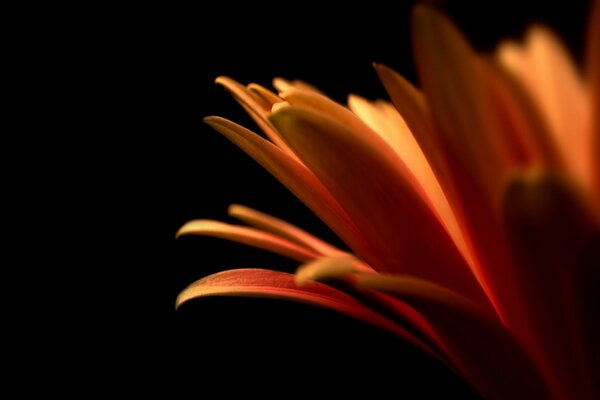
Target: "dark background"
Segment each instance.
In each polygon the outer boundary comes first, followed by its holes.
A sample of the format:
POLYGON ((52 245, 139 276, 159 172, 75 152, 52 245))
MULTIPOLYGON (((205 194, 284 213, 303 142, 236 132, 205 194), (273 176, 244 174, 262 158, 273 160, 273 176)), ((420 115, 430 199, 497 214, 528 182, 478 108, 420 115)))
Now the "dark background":
MULTIPOLYGON (((397 2, 394 12, 382 2, 368 2, 326 10, 324 4, 293 3, 236 5, 219 1, 206 6, 147 6, 114 10, 86 44, 94 72, 87 77, 98 94, 99 113, 82 127, 92 132, 92 143, 79 155, 81 162, 91 166, 95 184, 86 187, 86 196, 94 201, 82 216, 92 214, 103 229, 82 261, 102 286, 83 307, 82 318, 90 322, 85 331, 94 333, 81 357, 87 361, 111 360, 95 387, 104 388, 115 379, 134 393, 166 393, 165 399, 190 391, 199 398, 215 398, 206 392, 216 390, 226 397, 254 394, 285 398, 297 393, 317 397, 321 391, 342 396, 365 390, 374 398, 425 398, 432 397, 477 398, 475 393, 451 371, 387 333, 331 312, 298 304, 260 299, 214 298, 195 300, 174 312, 175 296, 188 284, 208 274, 230 268, 255 267, 294 271, 296 263, 256 250, 210 238, 185 238, 175 241, 174 234, 183 223, 194 218, 228 219, 225 212, 230 203, 241 203, 278 216, 341 246, 339 240, 283 187, 241 151, 201 122, 205 115, 221 115, 253 128, 252 122, 225 91, 212 83, 218 75, 227 75, 243 83, 256 82, 268 87, 273 76, 307 80, 342 103, 350 92, 373 98, 386 96, 370 64, 374 61, 386 63, 414 81, 409 35, 409 14, 413 1, 397 2)), ((579 58, 588 2, 503 1, 477 2, 447 0, 434 2, 457 21, 477 48, 489 52, 501 37, 519 37, 526 25, 537 20, 556 28, 579 58)))

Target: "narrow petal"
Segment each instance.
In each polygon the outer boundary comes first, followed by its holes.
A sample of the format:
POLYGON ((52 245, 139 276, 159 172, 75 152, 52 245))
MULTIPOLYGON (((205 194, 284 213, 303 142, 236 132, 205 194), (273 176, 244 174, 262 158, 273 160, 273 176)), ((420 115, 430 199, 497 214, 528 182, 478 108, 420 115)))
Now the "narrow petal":
POLYGON ((281 138, 268 120, 267 117, 269 110, 265 108, 266 104, 258 101, 250 92, 247 88, 230 78, 221 76, 215 80, 216 83, 225 87, 244 108, 270 140, 290 156, 295 157, 293 153, 281 138))
POLYGON ((380 271, 404 271, 440 282, 455 288, 482 303, 486 303, 485 297, 461 255, 443 227, 398 169, 397 157, 387 145, 381 146, 376 140, 383 141, 377 136, 364 138, 360 133, 341 125, 333 120, 310 110, 288 107, 271 115, 271 119, 284 138, 304 162, 332 193, 348 213, 373 248, 377 249, 377 258, 360 257, 380 271))
POLYGON ((268 110, 271 110, 273 104, 283 101, 283 99, 274 93, 260 85, 254 83, 250 83, 247 87, 251 92, 260 98, 265 104, 269 104, 268 110))
MULTIPOLYGON (((585 263, 600 259, 600 250, 596 247, 600 232, 600 228, 577 195, 568 184, 551 175, 516 176, 507 189, 504 201, 504 217, 512 252, 517 262, 515 270, 523 298, 522 306, 528 315, 527 324, 514 329, 524 339, 528 348, 537 358, 542 369, 550 378, 554 385, 565 397, 582 398, 594 398, 587 356, 591 349, 585 347, 586 341, 582 327, 590 309, 585 304, 586 286, 589 278, 585 263), (588 308, 587 312, 582 312, 582 308, 588 308)), ((596 318, 600 311, 598 302, 595 311, 596 318)))
POLYGON ((357 279, 357 285, 363 288, 391 293, 421 313, 432 326, 446 347, 449 359, 468 380, 487 398, 493 399, 534 398, 551 398, 542 379, 526 353, 497 319, 466 298, 441 286, 417 278, 374 274, 360 274, 357 279))
POLYGON ((318 179, 302 164, 289 156, 276 146, 252 132, 228 120, 218 117, 206 117, 205 122, 222 134, 243 150, 262 166, 285 186, 320 218, 346 243, 360 255, 370 256, 374 253, 366 244, 361 234, 340 205, 318 179))
POLYGON ((342 251, 303 230, 287 222, 245 206, 233 204, 228 208, 229 215, 257 228, 271 233, 286 239, 310 250, 318 254, 327 256, 342 253, 342 251))
POLYGON ((300 80, 296 80, 290 81, 280 77, 273 78, 273 85, 279 93, 280 95, 284 92, 286 92, 291 89, 296 89, 315 93, 322 94, 317 88, 310 84, 300 80))
POLYGON ((312 283, 299 288, 294 282, 294 275, 285 273, 261 269, 236 269, 222 272, 202 278, 189 286, 180 293, 176 301, 176 307, 192 299, 210 296, 229 296, 268 297, 301 302, 333 310, 392 332, 409 341, 416 344, 418 340, 405 330, 391 321, 367 308, 354 298, 342 292, 321 283, 312 283))
POLYGON ((208 220, 193 220, 183 225, 177 233, 177 237, 188 235, 200 235, 217 237, 240 243, 272 252, 278 254, 303 262, 317 258, 319 254, 282 238, 256 229, 245 227, 232 225, 216 221, 208 220))
POLYGON ((301 286, 312 281, 320 281, 332 279, 339 279, 357 272, 373 272, 372 268, 359 261, 357 258, 350 254, 343 254, 334 256, 321 258, 307 263, 299 267, 297 271, 295 280, 297 285, 301 286))

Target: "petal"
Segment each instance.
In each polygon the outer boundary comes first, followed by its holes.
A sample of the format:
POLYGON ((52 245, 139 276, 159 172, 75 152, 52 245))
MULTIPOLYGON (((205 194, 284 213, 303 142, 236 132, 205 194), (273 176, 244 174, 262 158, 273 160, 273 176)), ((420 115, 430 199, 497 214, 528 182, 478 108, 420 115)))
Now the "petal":
POLYGON ((548 30, 540 26, 529 29, 525 46, 521 48, 513 46, 505 50, 501 56, 505 66, 518 78, 536 103, 549 128, 550 136, 570 172, 576 176, 584 186, 591 187, 592 169, 590 148, 591 142, 591 118, 588 94, 587 90, 573 60, 558 38, 548 30))
POLYGON ((188 235, 200 235, 217 237, 237 242, 285 256, 302 262, 315 259, 319 256, 317 253, 277 236, 255 229, 246 227, 231 225, 217 221, 207 220, 195 220, 186 223, 181 227, 177 233, 177 237, 188 235))
POLYGON ((456 247, 437 219, 398 169, 397 157, 388 146, 377 141, 383 141, 376 135, 365 138, 361 133, 343 126, 331 119, 310 110, 293 107, 286 107, 271 115, 271 120, 291 147, 332 193, 348 213, 369 243, 376 250, 377 258, 360 257, 378 270, 385 271, 404 271, 444 283, 484 303, 485 299, 481 290, 456 247))
POLYGON ((594 185, 596 197, 596 201, 600 204, 600 1, 597 0, 593 2, 591 15, 588 25, 586 64, 587 77, 589 82, 591 100, 592 120, 591 124, 592 128, 593 142, 590 149, 592 158, 594 165, 594 185))
POLYGON ((543 381, 528 356, 500 322, 497 318, 485 312, 478 306, 466 298, 441 286, 417 278, 374 274, 360 274, 357 279, 357 285, 362 288, 381 291, 390 293, 410 305, 424 316, 434 329, 446 347, 449 359, 458 369, 486 398, 495 399, 530 398, 550 398, 543 381))
MULTIPOLYGON (((504 218, 513 254, 517 262, 515 271, 523 298, 522 306, 527 314, 527 323, 515 328, 552 382, 565 397, 582 398, 593 398, 590 373, 587 357, 590 349, 586 348, 582 318, 587 317, 581 310, 585 305, 584 297, 588 270, 581 264, 600 259, 600 250, 594 247, 600 234, 600 228, 574 190, 568 184, 551 175, 536 175, 532 176, 516 176, 507 189, 504 201, 504 218)), ((596 306, 596 318, 599 310, 597 302, 596 306)))
POLYGON ((317 88, 312 85, 300 80, 296 80, 290 81, 280 77, 273 78, 273 85, 279 93, 280 95, 284 92, 286 92, 291 89, 295 89, 321 94, 321 93, 317 88))
POLYGON ((265 297, 296 301, 322 307, 333 310, 390 331, 407 340, 417 343, 417 339, 412 339, 410 334, 398 325, 369 309, 352 297, 342 292, 321 283, 312 283, 299 288, 294 284, 294 275, 281 272, 259 269, 236 269, 222 272, 202 278, 189 286, 180 293, 176 301, 176 307, 192 299, 210 296, 232 296, 265 297))
POLYGON ((307 263, 300 266, 296 272, 296 276, 295 280, 297 285, 301 286, 312 281, 320 281, 332 279, 341 279, 356 272, 373 272, 372 268, 361 262, 357 258, 350 254, 342 254, 334 256, 321 258, 307 263))
POLYGON ((218 117, 206 117, 205 122, 230 140, 249 155, 277 179, 305 204, 337 234, 347 245, 363 254, 372 254, 358 230, 347 214, 317 178, 302 164, 289 156, 276 146, 252 132, 228 120, 218 117))
POLYGON ((229 215, 257 228, 261 230, 266 231, 302 246, 320 255, 332 255, 342 253, 340 250, 303 230, 287 222, 244 206, 235 204, 230 206, 228 211, 229 215))
POLYGON ((268 105, 268 110, 270 111, 273 105, 284 100, 274 93, 260 85, 254 83, 250 83, 247 87, 253 94, 260 98, 262 102, 268 105))
POLYGON ((295 157, 289 148, 281 138, 268 120, 267 117, 270 108, 265 108, 266 104, 256 99, 247 88, 230 78, 224 76, 220 76, 214 81, 218 84, 226 88, 243 107, 253 119, 269 139, 290 156, 295 157))
POLYGON ((415 178, 431 203, 433 211, 437 214, 465 258, 470 261, 471 256, 459 227, 455 216, 442 189, 418 143, 402 117, 392 104, 383 101, 371 102, 358 96, 352 95, 348 101, 350 109, 364 121, 390 145, 404 162, 415 178))
POLYGON ((414 51, 420 79, 438 131, 441 137, 441 149, 449 154, 450 167, 455 168, 454 163, 463 165, 468 178, 476 185, 489 202, 494 202, 501 191, 504 178, 511 169, 522 164, 523 149, 515 149, 514 131, 506 128, 505 116, 498 112, 495 102, 494 75, 487 65, 470 47, 464 38, 451 22, 430 7, 419 5, 414 8, 413 17, 413 31, 414 51))
POLYGON ((432 151, 439 151, 448 179, 439 179, 446 193, 474 255, 479 279, 503 320, 513 326, 519 324, 523 318, 518 301, 514 295, 514 278, 506 268, 511 262, 498 211, 498 207, 505 181, 514 169, 523 167, 515 156, 521 152, 514 152, 508 142, 515 142, 514 131, 506 128, 505 114, 498 111, 495 88, 499 85, 488 65, 475 54, 458 30, 443 16, 427 6, 416 5, 413 15, 413 41, 418 70, 423 88, 429 104, 435 125, 432 151))

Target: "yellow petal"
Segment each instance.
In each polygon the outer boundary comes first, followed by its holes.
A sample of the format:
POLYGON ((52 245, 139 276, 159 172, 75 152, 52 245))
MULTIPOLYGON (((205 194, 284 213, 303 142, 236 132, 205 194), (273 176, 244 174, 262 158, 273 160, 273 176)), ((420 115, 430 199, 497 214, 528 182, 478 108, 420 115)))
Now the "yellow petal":
POLYGON ((342 253, 340 250, 305 231, 287 222, 245 206, 235 204, 230 206, 228 211, 229 215, 257 228, 271 233, 293 242, 321 255, 327 256, 342 253))
POLYGON ((303 247, 277 236, 255 229, 246 227, 231 225, 217 221, 207 220, 193 220, 183 225, 177 233, 177 237, 188 235, 199 235, 216 237, 240 243, 265 250, 303 262, 317 258, 318 254, 303 247))

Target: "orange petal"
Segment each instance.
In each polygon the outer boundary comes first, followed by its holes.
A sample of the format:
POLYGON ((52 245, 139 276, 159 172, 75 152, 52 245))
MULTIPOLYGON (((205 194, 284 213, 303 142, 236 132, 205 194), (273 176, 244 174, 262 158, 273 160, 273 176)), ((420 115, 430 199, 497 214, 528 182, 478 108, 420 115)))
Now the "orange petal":
POLYGON ((289 156, 276 146, 252 132, 228 120, 218 117, 206 117, 205 122, 222 134, 243 150, 275 177, 306 205, 321 219, 343 240, 352 248, 360 254, 371 255, 372 251, 367 246, 361 234, 346 213, 319 180, 302 164, 289 156))
POLYGON ((281 138, 268 120, 267 116, 270 110, 265 108, 267 104, 257 100, 250 92, 247 88, 230 78, 224 76, 220 76, 214 81, 218 84, 226 88, 243 107, 253 119, 269 139, 290 156, 295 157, 289 148, 281 138))
POLYGON ((425 317, 445 345, 450 360, 458 369, 486 398, 501 399, 526 398, 551 398, 540 375, 526 353, 497 319, 466 298, 448 289, 424 280, 410 277, 373 274, 360 274, 357 278, 358 287, 390 293, 410 305, 425 317))
POLYGON ((351 217, 353 221, 376 251, 377 258, 360 257, 377 269, 383 271, 404 271, 449 285, 483 303, 487 302, 480 288, 448 234, 427 206, 398 169, 397 156, 386 144, 383 148, 375 139, 382 141, 377 135, 365 137, 358 132, 348 128, 325 116, 306 109, 287 107, 270 116, 271 120, 288 143, 305 163, 332 193, 351 217))
POLYGON ((296 80, 290 81, 280 77, 273 78, 273 85, 279 93, 280 95, 285 92, 291 89, 295 89, 321 94, 321 92, 315 87, 305 82, 300 80, 296 80))
POLYGON ((261 99, 261 101, 268 105, 269 112, 274 104, 284 100, 274 93, 260 85, 254 83, 250 83, 247 87, 250 91, 261 99))
MULTIPOLYGON (((600 250, 594 247, 600 234, 600 227, 594 222, 593 217, 585 208, 585 203, 577 198, 577 194, 564 182, 550 175, 531 176, 516 176, 507 189, 504 201, 504 217, 511 248, 517 262, 514 268, 523 298, 521 304, 528 316, 526 324, 514 328, 538 361, 540 366, 564 397, 583 398, 592 398, 590 369, 587 358, 590 349, 585 347, 585 337, 582 328, 582 315, 581 311, 583 288, 588 278, 584 276, 586 271, 582 263, 600 259, 600 250)), ((600 303, 596 303, 593 315, 598 316, 600 312, 600 303)))
POLYGON ((600 204, 600 1, 597 0, 593 2, 591 16, 588 23, 587 50, 586 59, 586 70, 589 83, 591 101, 592 119, 591 126, 593 138, 590 150, 594 169, 593 184, 595 191, 597 204, 600 204))
POLYGON ((499 113, 495 104, 494 75, 483 61, 470 47, 458 30, 443 16, 427 6, 418 5, 413 10, 413 32, 414 50, 420 79, 441 138, 441 150, 449 153, 452 157, 447 163, 461 163, 472 180, 490 203, 496 201, 502 189, 503 180, 510 169, 521 164, 523 149, 516 149, 512 130, 505 129, 505 115, 499 113))
POLYGON ((333 310, 390 331, 417 345, 419 340, 395 323, 369 309, 352 297, 325 284, 313 282, 300 288, 294 284, 294 275, 285 273, 261 269, 236 269, 222 272, 202 278, 189 286, 180 293, 176 301, 176 307, 192 299, 210 296, 229 296, 268 297, 301 302, 333 310))
POLYGON ((231 225, 217 221, 207 220, 193 220, 183 225, 177 233, 177 237, 188 235, 200 235, 217 237, 237 242, 285 256, 302 262, 315 259, 319 256, 317 253, 277 236, 251 228, 231 225))
POLYGON ((592 171, 590 147, 591 143, 590 109, 587 89, 570 55, 554 34, 540 26, 529 29, 525 46, 520 48, 513 45, 499 54, 505 65, 521 82, 535 101, 549 128, 549 132, 566 166, 579 180, 586 187, 591 187, 592 171))
POLYGON ((372 268, 363 263, 354 256, 346 253, 314 260, 300 266, 296 272, 296 276, 295 280, 297 285, 301 286, 312 281, 320 281, 332 279, 341 279, 356 272, 373 272, 372 268))
POLYGON ((342 253, 342 251, 303 230, 287 222, 242 205, 231 205, 228 211, 229 215, 257 228, 261 230, 266 231, 295 243, 308 249, 318 254, 327 256, 342 253))
POLYGON ((493 70, 470 47, 458 30, 443 16, 427 6, 419 5, 414 8, 413 21, 413 42, 419 75, 430 106, 436 128, 433 133, 438 136, 429 148, 441 154, 449 179, 440 179, 446 193, 475 257, 481 282, 496 308, 504 320, 512 326, 520 323, 520 306, 514 295, 514 278, 505 266, 511 263, 498 212, 498 207, 505 181, 513 170, 525 166, 519 158, 524 152, 514 150, 513 143, 518 142, 514 131, 506 126, 506 115, 498 106, 496 97, 498 82, 493 70))
POLYGON ((441 187, 435 176, 433 171, 415 138, 402 117, 392 105, 384 101, 371 102, 359 96, 351 95, 348 101, 350 109, 364 121, 387 142, 404 162, 416 179, 432 205, 432 209, 438 216, 464 257, 471 263, 471 257, 455 216, 441 187))

